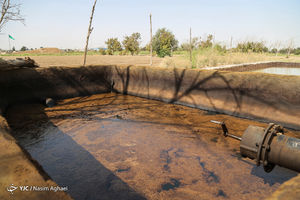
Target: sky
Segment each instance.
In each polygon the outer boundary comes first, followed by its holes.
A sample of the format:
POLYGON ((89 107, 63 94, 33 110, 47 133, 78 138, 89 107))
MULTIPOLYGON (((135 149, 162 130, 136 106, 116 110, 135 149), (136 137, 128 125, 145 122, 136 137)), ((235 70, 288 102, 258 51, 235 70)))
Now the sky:
MULTIPOLYGON (((120 40, 134 32, 140 32, 142 37, 142 46, 147 44, 150 38, 149 21, 149 14, 152 13, 153 27, 153 34, 160 28, 165 27, 174 33, 179 43, 186 42, 189 37, 189 29, 192 28, 192 33, 193 37, 204 37, 208 34, 213 34, 215 37, 215 42, 229 46, 231 37, 234 45, 239 42, 251 40, 260 41, 265 41, 268 46, 275 46, 279 44, 284 48, 292 41, 294 47, 300 47, 300 0, 294 0, 201 0, 98 0, 94 16, 93 25, 94 29, 91 35, 89 46, 91 48, 105 47, 105 42, 108 38, 116 37, 120 40)), ((49 1, 43 0, 17 0, 22 4, 21 12, 25 19, 25 27, 22 23, 14 22, 8 23, 2 30, 0 36, 0 49, 9 49, 7 33, 15 37, 15 41, 11 41, 11 45, 18 49, 24 46, 29 48, 50 47, 56 47, 62 49, 84 49, 91 10, 94 0, 53 0, 49 1)))

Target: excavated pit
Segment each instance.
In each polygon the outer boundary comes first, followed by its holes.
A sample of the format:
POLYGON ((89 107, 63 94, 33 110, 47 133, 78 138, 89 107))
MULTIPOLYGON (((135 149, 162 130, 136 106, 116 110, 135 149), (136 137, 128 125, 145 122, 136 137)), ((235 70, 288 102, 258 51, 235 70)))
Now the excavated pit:
MULTIPOLYGON (((0 162, 0 199, 8 199, 12 196, 6 189, 12 183, 16 185, 67 186, 69 194, 75 199, 236 199, 261 199, 272 195, 271 199, 297 199, 300 194, 300 176, 289 170, 277 167, 270 174, 266 174, 261 167, 257 168, 254 161, 241 158, 239 152, 239 142, 223 136, 220 127, 208 121, 212 120, 225 121, 231 132, 240 136, 249 125, 266 127, 268 122, 274 122, 295 130, 286 132, 289 136, 300 137, 300 77, 268 74, 244 71, 274 67, 298 67, 300 63, 272 63, 268 62, 226 67, 217 67, 212 70, 206 70, 129 66, 50 67, 46 68, 17 68, 0 71, 0 162), (51 108, 43 106, 48 98, 59 100, 57 105, 51 108)), ((70 199, 71 197, 62 192, 27 192, 15 191, 13 197, 20 199, 70 199)))
MULTIPOLYGON (((277 166, 271 173, 265 173, 262 167, 256 167, 255 162, 241 157, 239 153, 239 142, 223 136, 220 128, 209 120, 217 120, 226 122, 230 132, 240 136, 249 125, 256 125, 266 128, 267 124, 187 107, 133 96, 113 93, 108 93, 90 96, 79 97, 58 101, 56 106, 48 108, 36 103, 12 105, 8 108, 6 114, 7 121, 12 130, 11 133, 19 143, 44 169, 47 174, 57 183, 62 186, 68 186, 68 193, 75 199, 221 199, 262 199, 269 196, 284 182, 296 176, 297 173, 277 166)), ((300 132, 294 131, 289 131, 285 134, 299 138, 300 132)))

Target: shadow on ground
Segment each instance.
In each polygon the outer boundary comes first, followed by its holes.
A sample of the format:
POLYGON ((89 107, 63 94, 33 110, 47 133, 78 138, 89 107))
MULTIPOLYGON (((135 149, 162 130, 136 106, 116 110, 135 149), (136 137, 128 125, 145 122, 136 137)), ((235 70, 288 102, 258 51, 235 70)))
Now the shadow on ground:
POLYGON ((18 117, 10 117, 8 112, 8 122, 13 131, 12 132, 13 136, 19 141, 21 146, 27 150, 30 154, 44 169, 53 180, 59 185, 63 187, 68 186, 68 193, 75 199, 95 200, 102 199, 138 200, 146 198, 132 189, 131 187, 115 175, 98 161, 87 151, 75 142, 71 137, 64 133, 50 121, 44 112, 44 108, 41 104, 38 110, 34 110, 38 119, 37 121, 43 121, 36 130, 33 129, 31 135, 24 135, 18 134, 25 127, 22 121, 18 121, 18 117), (38 129, 46 128, 50 131, 41 136, 42 131, 38 129))

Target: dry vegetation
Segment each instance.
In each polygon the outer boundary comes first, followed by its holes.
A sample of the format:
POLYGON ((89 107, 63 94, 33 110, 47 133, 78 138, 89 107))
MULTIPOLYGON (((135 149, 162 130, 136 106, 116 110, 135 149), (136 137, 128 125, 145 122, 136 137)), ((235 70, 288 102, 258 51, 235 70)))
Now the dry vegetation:
POLYGON ((286 55, 278 55, 267 53, 249 53, 233 52, 229 52, 221 53, 213 49, 209 49, 204 51, 197 51, 193 52, 193 62, 191 63, 189 59, 189 55, 187 53, 180 55, 163 59, 161 66, 166 67, 188 67, 193 68, 191 67, 197 68, 210 67, 224 65, 238 64, 245 63, 249 63, 265 61, 271 61, 294 62, 300 62, 300 56, 293 55, 286 59, 286 55))

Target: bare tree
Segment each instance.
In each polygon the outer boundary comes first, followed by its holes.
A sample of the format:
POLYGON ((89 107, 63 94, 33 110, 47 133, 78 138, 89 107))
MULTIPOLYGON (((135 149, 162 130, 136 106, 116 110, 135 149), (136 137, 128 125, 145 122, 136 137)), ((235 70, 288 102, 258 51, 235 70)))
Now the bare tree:
POLYGON ((88 49, 88 44, 90 35, 93 30, 93 27, 91 27, 94 13, 96 4, 97 2, 97 0, 95 0, 92 10, 89 23, 88 32, 86 42, 85 50, 84 55, 84 59, 83 66, 85 66, 86 62, 87 51, 88 49))
POLYGON ((12 21, 18 21, 23 23, 24 25, 24 21, 25 21, 23 17, 20 13, 20 8, 21 4, 14 3, 10 0, 0 0, 1 11, 0 22, 0 32, 7 22, 12 21))
POLYGON ((281 47, 281 41, 276 41, 274 44, 275 52, 277 57, 280 47, 281 47))

